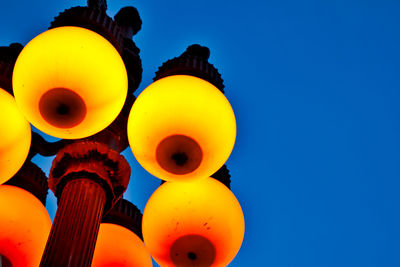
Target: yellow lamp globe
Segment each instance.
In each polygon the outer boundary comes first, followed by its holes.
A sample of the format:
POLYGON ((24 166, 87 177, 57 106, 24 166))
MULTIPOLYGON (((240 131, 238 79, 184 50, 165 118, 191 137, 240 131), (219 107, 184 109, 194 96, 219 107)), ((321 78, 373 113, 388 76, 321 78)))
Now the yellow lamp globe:
POLYGON ((128 138, 133 154, 141 165, 149 172, 157 177, 168 181, 187 180, 202 177, 208 177, 218 170, 228 158, 233 148, 236 135, 236 123, 233 111, 226 97, 212 84, 202 79, 187 75, 173 75, 158 80, 146 88, 138 97, 132 107, 128 122, 128 138))
POLYGON ((37 267, 39 265, 51 227, 51 221, 46 209, 40 201, 32 194, 25 190, 15 186, 7 185, 0 185, 0 254, 3 266, 24 267, 37 267))
POLYGON ((18 108, 14 98, 4 90, 0 88, 0 124, 2 128, 0 132, 0 184, 4 183, 14 175, 21 167, 25 161, 30 149, 31 139, 31 131, 29 123, 18 108))
POLYGON ((244 235, 244 217, 239 203, 231 191, 223 184, 212 178, 196 179, 191 182, 168 182, 159 187, 152 195, 146 205, 143 214, 142 227, 144 241, 152 256, 160 266, 170 267, 174 266, 197 267, 224 267, 228 265, 239 251, 244 235))
POLYGON ((13 88, 16 101, 20 108, 31 123, 40 130, 52 136, 68 139, 75 139, 90 136, 104 129, 115 119, 121 110, 125 101, 127 93, 127 73, 123 62, 118 52, 105 38, 94 32, 83 28, 66 26, 52 29, 37 36, 24 47, 16 61, 13 73, 13 88))
POLYGON ((96 244, 93 259, 91 266, 94 267, 132 267, 136 266, 145 267, 151 267, 152 265, 151 257, 144 244, 138 236, 128 229, 119 225, 111 223, 101 223, 100 226, 96 244))

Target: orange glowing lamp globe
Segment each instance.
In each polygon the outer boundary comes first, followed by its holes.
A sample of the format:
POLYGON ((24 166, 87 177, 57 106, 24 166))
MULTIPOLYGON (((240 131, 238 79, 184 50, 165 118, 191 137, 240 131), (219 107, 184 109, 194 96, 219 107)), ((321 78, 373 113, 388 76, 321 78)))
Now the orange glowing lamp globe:
POLYGON ((0 254, 3 262, 9 263, 14 267, 37 267, 39 265, 51 227, 51 220, 44 206, 34 195, 23 189, 9 185, 0 185, 0 254))
POLYGON ((0 123, 1 127, 0 136, 0 184, 4 183, 16 173, 20 169, 27 157, 29 152, 31 141, 31 131, 29 123, 18 108, 13 97, 4 90, 0 88, 0 123))
POLYGON ((235 256, 239 250, 244 236, 244 217, 239 203, 231 191, 221 183, 211 177, 188 182, 168 182, 159 187, 150 198, 144 210, 142 226, 144 241, 151 254, 160 266, 167 267, 177 266, 194 267, 225 267, 235 256))
POLYGON ((144 244, 140 238, 131 231, 124 227, 113 223, 101 223, 95 249, 91 267, 133 267, 137 266, 144 267, 151 267, 152 265, 151 257, 144 244))
POLYGON ((21 52, 16 62, 13 73, 13 88, 16 101, 28 120, 37 128, 45 133, 59 138, 74 139, 90 136, 106 128, 117 116, 121 110, 126 99, 128 82, 125 66, 117 50, 104 38, 95 32, 83 28, 70 26, 51 29, 39 35, 29 42, 21 52))
POLYGON ((158 80, 146 88, 135 101, 131 110, 128 122, 128 137, 133 154, 141 165, 150 173, 159 178, 169 181, 188 180, 200 177, 208 177, 218 170, 228 158, 233 148, 236 135, 236 123, 234 113, 226 97, 214 86, 210 83, 197 77, 185 75, 173 75, 158 80))

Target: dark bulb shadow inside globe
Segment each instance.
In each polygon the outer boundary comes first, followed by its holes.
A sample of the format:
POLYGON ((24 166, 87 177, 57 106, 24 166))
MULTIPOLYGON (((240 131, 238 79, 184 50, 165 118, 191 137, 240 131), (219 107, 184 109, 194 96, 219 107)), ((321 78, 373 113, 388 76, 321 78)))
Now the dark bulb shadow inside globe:
POLYGON ((61 128, 71 128, 77 125, 83 121, 86 115, 87 111, 85 103, 81 97, 76 93, 70 89, 62 88, 55 88, 48 91, 40 98, 39 105, 39 109, 40 113, 45 120, 50 124, 56 127, 61 128))
POLYGON ((162 140, 158 145, 156 149, 156 159, 158 163, 162 168, 168 172, 178 175, 182 175, 190 173, 197 169, 200 165, 203 157, 203 153, 199 145, 196 141, 189 137, 184 135, 172 135, 162 140))
POLYGON ((202 236, 198 235, 187 235, 179 238, 173 243, 170 249, 170 257, 175 266, 180 267, 207 267, 212 265, 215 259, 216 252, 213 244, 206 238, 202 236))

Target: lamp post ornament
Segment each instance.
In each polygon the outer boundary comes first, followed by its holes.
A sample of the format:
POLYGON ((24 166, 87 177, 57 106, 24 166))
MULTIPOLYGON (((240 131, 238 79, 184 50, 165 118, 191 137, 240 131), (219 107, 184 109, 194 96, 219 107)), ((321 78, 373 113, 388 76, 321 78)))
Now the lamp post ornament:
MULTIPOLYGON (((64 10, 51 23, 49 30, 37 36, 24 47, 17 43, 0 49, 0 100, 5 102, 21 121, 19 126, 8 118, 6 112, 0 113, 0 121, 4 126, 4 144, 0 142, 0 166, 8 172, 0 172, 0 183, 8 182, 0 187, 0 200, 3 188, 9 187, 28 192, 40 200, 39 209, 43 210, 48 187, 57 198, 58 209, 50 229, 50 223, 29 244, 36 249, 32 252, 14 249, 11 245, 2 245, 2 241, 11 238, 0 230, 0 265, 25 266, 97 266, 123 264, 127 266, 152 266, 150 255, 162 266, 225 266, 233 259, 240 248, 244 233, 244 217, 239 203, 230 190, 230 173, 224 164, 232 151, 236 135, 236 123, 233 111, 224 94, 223 80, 217 69, 208 62, 210 50, 197 44, 189 46, 180 56, 167 61, 157 71, 153 82, 136 99, 133 94, 141 82, 142 72, 140 51, 131 38, 140 30, 142 22, 135 7, 124 7, 112 18, 106 14, 107 4, 105 0, 88 0, 87 6, 79 6, 64 10), (164 181, 154 193, 146 205, 143 216, 137 207, 122 197, 129 183, 131 170, 128 162, 120 153, 129 146, 138 161, 147 171, 164 181), (37 154, 48 156, 55 155, 48 178, 31 160, 37 154), (55 142, 48 142, 38 133, 29 131, 29 122, 41 131, 61 139, 55 142)), ((42 220, 50 221, 46 211, 42 220)), ((8 210, 0 205, 0 213, 8 210)))

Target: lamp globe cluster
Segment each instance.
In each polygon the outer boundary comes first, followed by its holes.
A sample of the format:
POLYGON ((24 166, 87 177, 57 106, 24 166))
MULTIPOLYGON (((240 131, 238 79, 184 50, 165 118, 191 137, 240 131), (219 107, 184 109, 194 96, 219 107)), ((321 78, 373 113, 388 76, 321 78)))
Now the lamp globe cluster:
POLYGON ((70 8, 59 14, 51 24, 50 29, 40 34, 15 53, 3 58, 0 47, 0 86, 5 85, 6 90, 0 89, 0 124, 7 130, 0 132, 0 183, 7 183, 0 186, 0 266, 136 266, 145 267, 152 266, 151 256, 161 267, 226 267, 239 251, 244 236, 245 224, 241 206, 230 189, 230 176, 225 164, 233 149, 236 136, 236 120, 231 106, 224 94, 223 81, 218 71, 208 60, 210 53, 207 47, 191 45, 183 54, 164 63, 157 72, 153 82, 135 98, 133 94, 141 82, 142 67, 138 49, 131 37, 141 29, 141 20, 135 7, 123 7, 112 20, 106 13, 107 5, 106 0, 89 0, 87 6, 70 8), (151 174, 163 181, 148 200, 142 215, 139 209, 123 197, 129 183, 131 170, 129 163, 120 153, 129 146, 141 166, 151 174), (48 177, 31 161, 36 155, 55 156, 48 177), (45 200, 49 187, 57 198, 58 207, 52 224, 45 208, 45 200), (60 139, 54 142, 45 141, 41 133, 60 139), (37 129, 32 133, 30 123, 37 129))

